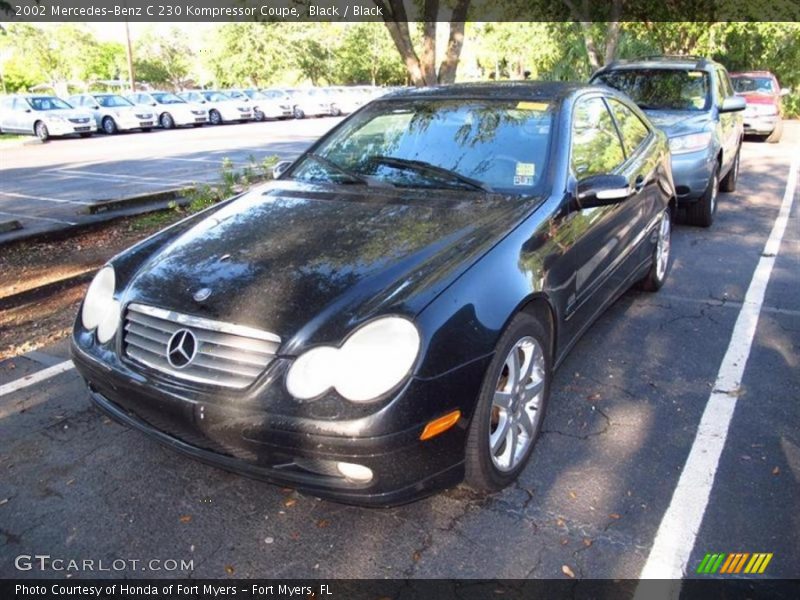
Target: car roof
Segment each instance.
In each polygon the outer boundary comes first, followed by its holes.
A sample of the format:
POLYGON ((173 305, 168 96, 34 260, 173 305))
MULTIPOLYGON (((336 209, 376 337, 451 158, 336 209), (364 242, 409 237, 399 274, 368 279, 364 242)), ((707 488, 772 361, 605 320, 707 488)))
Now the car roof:
POLYGON ((760 71, 753 71, 737 72, 729 73, 730 78, 731 77, 774 77, 773 73, 769 71, 762 70, 760 71))
POLYGON ((516 81, 510 81, 501 83, 493 82, 464 83, 420 88, 409 88, 393 91, 381 96, 381 100, 430 98, 443 99, 465 99, 518 100, 541 100, 545 99, 559 101, 577 91, 584 89, 596 89, 608 94, 609 88, 576 82, 516 81))
POLYGON ((635 68, 647 68, 656 69, 660 68, 669 69, 673 69, 677 68, 684 69, 704 70, 714 66, 723 66, 710 58, 692 55, 650 55, 633 59, 627 59, 614 61, 605 66, 600 68, 598 72, 616 69, 635 68))

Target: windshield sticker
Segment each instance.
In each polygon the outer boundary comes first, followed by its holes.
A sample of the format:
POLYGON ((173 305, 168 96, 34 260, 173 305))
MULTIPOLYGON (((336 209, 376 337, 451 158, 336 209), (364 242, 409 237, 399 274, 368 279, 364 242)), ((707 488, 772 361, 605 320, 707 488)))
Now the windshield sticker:
POLYGON ((520 110, 539 111, 546 111, 549 107, 548 103, 542 102, 532 102, 522 101, 517 104, 516 108, 520 110))
POLYGON ((535 163, 525 163, 519 162, 516 166, 514 178, 513 182, 515 186, 529 186, 533 185, 535 173, 535 163))

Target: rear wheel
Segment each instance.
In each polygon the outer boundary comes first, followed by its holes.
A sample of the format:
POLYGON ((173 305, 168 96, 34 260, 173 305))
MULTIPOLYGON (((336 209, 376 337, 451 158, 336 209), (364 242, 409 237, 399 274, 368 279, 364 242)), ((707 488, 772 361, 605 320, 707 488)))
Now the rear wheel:
POLYGON ((782 136, 783 128, 783 124, 782 120, 778 120, 775 127, 771 133, 766 138, 766 143, 778 143, 782 136))
POLYGON ((116 124, 113 118, 109 117, 105 117, 102 121, 102 125, 103 131, 107 134, 111 135, 116 133, 118 129, 116 124))
POLYGON ((162 128, 167 129, 172 129, 176 126, 173 118, 170 113, 166 112, 161 115, 160 120, 159 120, 162 128))
POLYGON ((668 208, 663 214, 658 227, 658 238, 654 249, 652 265, 648 273, 640 282, 640 287, 646 291, 654 292, 660 289, 666 280, 670 265, 671 235, 671 210, 668 208))
POLYGON ((723 192, 735 192, 740 168, 740 163, 741 145, 737 151, 737 152, 732 166, 728 173, 721 181, 718 189, 723 192))
POLYGON ((45 123, 39 120, 34 126, 34 131, 36 136, 42 141, 47 141, 50 137, 49 131, 45 123))
POLYGON ((706 190, 701 198, 687 207, 687 219, 689 224, 704 227, 710 227, 713 222, 717 207, 717 202, 719 190, 719 166, 717 163, 713 170, 712 175, 706 190))
POLYGON ((519 313, 512 321, 498 342, 494 357, 487 371, 469 429, 466 450, 466 481, 473 488, 484 491, 496 491, 512 483, 524 468, 539 436, 549 393, 552 365, 548 330, 537 319, 526 313, 519 313))

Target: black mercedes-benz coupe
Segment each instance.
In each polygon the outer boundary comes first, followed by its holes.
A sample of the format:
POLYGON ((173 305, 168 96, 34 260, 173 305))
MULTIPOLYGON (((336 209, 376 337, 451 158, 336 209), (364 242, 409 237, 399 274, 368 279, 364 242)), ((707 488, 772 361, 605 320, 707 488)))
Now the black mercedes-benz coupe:
POLYGON ((669 271, 671 218, 675 200, 667 139, 627 97, 611 89, 581 84, 526 83, 462 85, 398 92, 368 104, 328 133, 272 181, 177 223, 114 258, 93 280, 74 326, 73 360, 87 382, 94 402, 109 415, 175 449, 219 467, 349 503, 381 505, 400 504, 466 480, 473 487, 491 492, 511 483, 524 468, 541 429, 554 370, 593 320, 633 283, 657 291, 669 271))

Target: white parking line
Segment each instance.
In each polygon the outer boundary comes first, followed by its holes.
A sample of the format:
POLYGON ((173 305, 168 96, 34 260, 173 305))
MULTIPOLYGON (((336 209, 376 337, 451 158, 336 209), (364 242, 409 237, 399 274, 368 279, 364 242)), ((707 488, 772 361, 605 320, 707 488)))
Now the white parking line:
POLYGON ((75 367, 70 359, 68 360, 47 368, 0 386, 0 397, 20 390, 65 372, 75 367))
MULTIPOLYGON (((668 508, 663 517, 646 563, 640 575, 640 579, 677 579, 683 577, 701 525, 736 404, 739 389, 754 337, 766 290, 787 224, 794 200, 800 157, 800 152, 794 154, 780 210, 752 278, 732 333, 730 342, 720 367, 689 454, 668 508)), ((648 592, 643 583, 637 590, 637 597, 648 592)))
POLYGON ((52 202, 57 203, 61 203, 85 205, 90 205, 91 203, 82 201, 61 199, 51 198, 40 196, 31 195, 12 192, 0 192, 0 195, 17 198, 52 202))
POLYGON ((0 211, 0 215, 8 216, 13 217, 19 219, 30 219, 39 220, 57 223, 62 224, 72 225, 76 225, 77 223, 69 221, 56 219, 52 218, 35 216, 27 214, 9 213, 11 212, 0 211))

